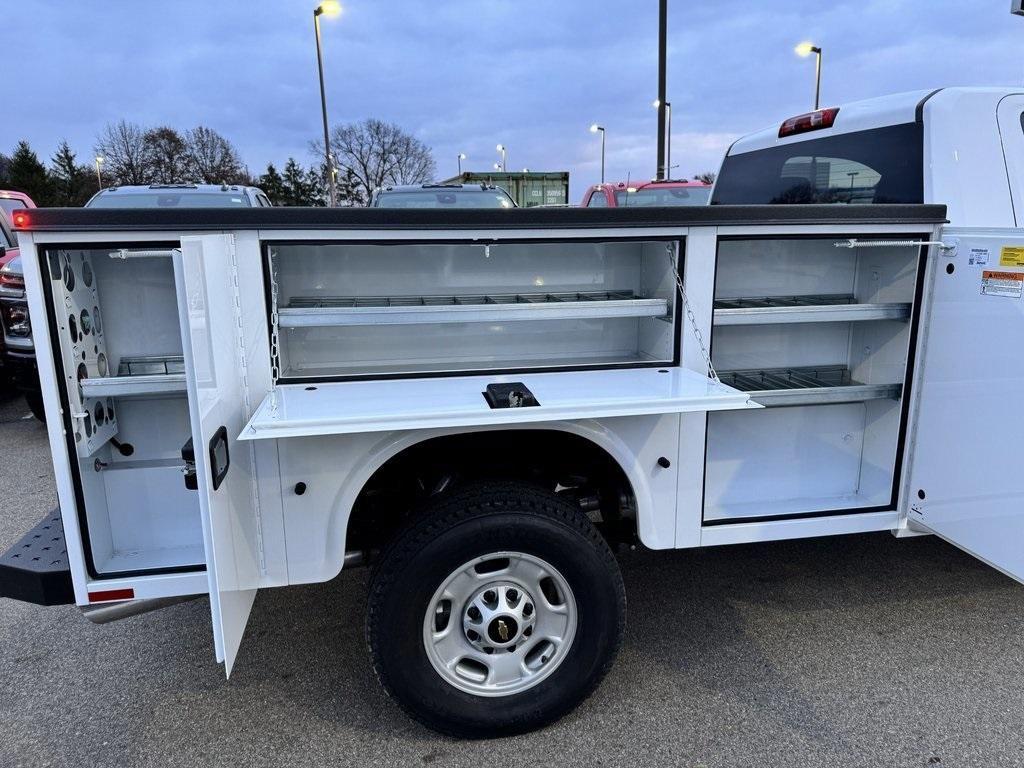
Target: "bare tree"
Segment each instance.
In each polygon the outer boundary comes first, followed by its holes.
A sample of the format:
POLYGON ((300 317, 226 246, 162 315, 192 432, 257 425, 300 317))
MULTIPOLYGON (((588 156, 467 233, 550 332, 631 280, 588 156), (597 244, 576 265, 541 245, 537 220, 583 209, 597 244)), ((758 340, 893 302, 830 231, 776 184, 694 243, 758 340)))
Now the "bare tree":
POLYGON ((174 128, 163 126, 145 131, 144 139, 145 158, 153 183, 171 184, 189 181, 187 169, 188 163, 187 147, 183 138, 174 128))
POLYGON ((186 154, 188 171, 193 180, 208 183, 240 183, 246 181, 248 177, 236 149, 228 140, 215 131, 207 127, 200 126, 185 133, 186 154))
MULTIPOLYGON (((375 119, 368 119, 358 123, 335 126, 331 134, 331 148, 342 175, 351 180, 358 198, 368 202, 374 190, 384 185, 425 183, 433 179, 436 167, 431 151, 424 143, 396 125, 375 119)), ((312 142, 311 150, 315 156, 323 157, 323 144, 312 142)))
POLYGON ((714 172, 709 171, 694 175, 695 180, 702 182, 706 184, 714 184, 717 174, 714 172))
POLYGON ((107 124, 98 137, 94 148, 96 155, 104 157, 104 172, 115 184, 128 185, 136 185, 152 183, 152 174, 147 158, 145 134, 141 126, 122 120, 115 124, 107 124))

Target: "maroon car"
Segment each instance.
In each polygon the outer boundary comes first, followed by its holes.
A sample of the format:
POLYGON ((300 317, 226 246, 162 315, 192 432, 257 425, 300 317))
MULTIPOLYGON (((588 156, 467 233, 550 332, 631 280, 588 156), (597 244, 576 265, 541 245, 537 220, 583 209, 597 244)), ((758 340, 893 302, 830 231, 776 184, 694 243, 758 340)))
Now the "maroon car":
POLYGON ((712 186, 699 181, 673 180, 656 181, 614 182, 594 185, 587 190, 581 203, 581 207, 639 207, 662 206, 687 206, 708 205, 710 198, 712 186))
POLYGON ((0 258, 0 325, 2 329, 2 359, 4 379, 22 391, 33 414, 42 420, 43 410, 38 378, 22 269, 16 239, 11 230, 11 220, 19 210, 37 207, 28 195, 16 191, 0 190, 0 249, 4 250, 0 258))

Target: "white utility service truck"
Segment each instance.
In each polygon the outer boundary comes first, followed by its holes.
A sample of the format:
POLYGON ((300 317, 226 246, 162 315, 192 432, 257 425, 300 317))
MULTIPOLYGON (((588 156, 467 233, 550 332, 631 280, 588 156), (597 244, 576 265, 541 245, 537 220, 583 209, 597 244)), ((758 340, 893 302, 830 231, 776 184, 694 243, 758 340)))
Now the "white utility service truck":
POLYGON ((949 91, 901 96, 804 115, 737 143, 724 163, 712 206, 681 208, 462 210, 313 209, 37 210, 16 213, 38 353, 60 508, 0 559, 0 592, 39 603, 77 602, 96 621, 127 615, 195 595, 209 595, 217 657, 230 673, 258 589, 331 580, 346 566, 368 560, 375 566, 368 597, 367 639, 380 681, 408 713, 436 730, 467 737, 513 733, 544 725, 569 711, 600 682, 622 641, 626 599, 612 547, 637 541, 655 550, 877 531, 936 533, 1013 576, 1024 576, 1024 474, 1018 465, 1024 422, 1015 400, 1024 390, 1024 125, 1024 91, 949 91))

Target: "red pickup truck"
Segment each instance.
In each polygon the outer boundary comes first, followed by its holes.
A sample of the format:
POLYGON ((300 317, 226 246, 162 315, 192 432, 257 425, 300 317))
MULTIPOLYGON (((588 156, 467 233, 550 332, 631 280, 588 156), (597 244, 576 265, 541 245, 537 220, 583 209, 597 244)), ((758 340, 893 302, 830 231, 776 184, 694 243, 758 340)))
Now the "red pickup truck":
POLYGON ((653 206, 689 206, 709 204, 712 186, 698 181, 672 180, 655 181, 615 182, 594 185, 586 191, 580 205, 584 207, 630 207, 653 206))
POLYGON ((2 363, 5 382, 22 390, 32 413, 42 420, 43 411, 24 284, 23 274, 16 240, 11 231, 11 218, 17 210, 36 207, 32 199, 24 193, 0 189, 0 248, 3 252, 0 256, 0 325, 2 329, 2 363))

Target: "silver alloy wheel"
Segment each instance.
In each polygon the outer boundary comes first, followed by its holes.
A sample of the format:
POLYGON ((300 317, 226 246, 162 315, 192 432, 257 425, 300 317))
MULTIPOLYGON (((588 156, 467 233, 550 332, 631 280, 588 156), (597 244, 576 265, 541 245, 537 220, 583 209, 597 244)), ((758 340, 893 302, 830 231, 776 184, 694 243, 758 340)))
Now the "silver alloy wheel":
POLYGON ((474 695, 492 697, 513 695, 535 686, 554 672, 567 655, 575 635, 577 620, 576 602, 568 582, 554 567, 540 558, 520 552, 496 552, 475 559, 459 567, 442 582, 427 607, 423 628, 423 640, 428 659, 444 680, 458 689, 474 695))

